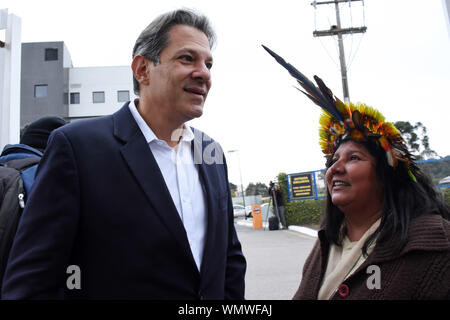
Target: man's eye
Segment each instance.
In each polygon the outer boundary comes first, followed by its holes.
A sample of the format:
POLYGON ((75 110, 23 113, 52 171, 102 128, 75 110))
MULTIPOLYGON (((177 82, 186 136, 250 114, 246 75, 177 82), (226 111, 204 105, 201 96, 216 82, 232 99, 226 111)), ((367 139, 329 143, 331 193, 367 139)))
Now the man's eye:
POLYGON ((207 63, 205 64, 208 69, 211 69, 213 65, 212 63, 207 63))
POLYGON ((186 61, 190 62, 194 60, 193 59, 191 56, 187 55, 184 55, 180 57, 180 59, 186 61))
POLYGON ((350 160, 360 160, 360 158, 358 156, 354 155, 353 154, 350 158, 350 160))

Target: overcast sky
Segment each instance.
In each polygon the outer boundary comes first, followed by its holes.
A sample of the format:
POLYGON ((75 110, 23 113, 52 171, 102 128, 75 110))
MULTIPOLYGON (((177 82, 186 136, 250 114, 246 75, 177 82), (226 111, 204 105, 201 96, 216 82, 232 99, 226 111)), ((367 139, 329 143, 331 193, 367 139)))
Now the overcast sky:
MULTIPOLYGON (((218 42, 214 51, 213 83, 202 118, 194 120, 190 123, 221 143, 225 151, 237 149, 239 153, 227 154, 231 183, 240 184, 237 155, 239 155, 244 186, 253 181, 267 183, 280 172, 291 173, 316 170, 324 168, 324 159, 318 144, 318 121, 320 109, 294 88, 295 82, 260 46, 264 44, 274 50, 310 78, 316 73, 338 97, 343 98, 336 38, 329 37, 314 38, 312 34, 315 29, 322 30, 336 24, 334 7, 329 5, 311 6, 312 0, 248 1, 175 0, 155 1, 98 1, 2 0, 0 7, 22 18, 22 42, 64 41, 70 52, 74 67, 130 65, 131 52, 136 38, 152 19, 164 12, 181 7, 193 8, 207 15, 216 29, 218 42)), ((450 38, 441 0, 365 0, 352 3, 351 16, 348 4, 340 6, 343 26, 367 26, 367 33, 344 37, 348 69, 350 99, 354 102, 364 102, 380 110, 388 121, 422 122, 427 127, 431 147, 441 156, 450 155, 449 133, 450 49, 450 38)))

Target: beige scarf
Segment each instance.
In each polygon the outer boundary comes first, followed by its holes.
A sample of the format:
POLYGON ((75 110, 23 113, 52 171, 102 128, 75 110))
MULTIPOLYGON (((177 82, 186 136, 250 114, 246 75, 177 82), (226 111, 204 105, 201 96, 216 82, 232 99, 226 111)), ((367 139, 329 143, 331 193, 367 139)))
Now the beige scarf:
MULTIPOLYGON (((342 242, 342 246, 338 246, 334 244, 331 245, 330 251, 328 259, 327 268, 318 296, 318 300, 328 300, 333 296, 342 282, 349 276, 366 260, 362 252, 362 248, 367 238, 375 232, 381 221, 381 217, 371 226, 357 242, 350 242, 346 235, 342 242)), ((374 240, 367 250, 368 255, 371 253, 375 245, 375 241, 374 240)))

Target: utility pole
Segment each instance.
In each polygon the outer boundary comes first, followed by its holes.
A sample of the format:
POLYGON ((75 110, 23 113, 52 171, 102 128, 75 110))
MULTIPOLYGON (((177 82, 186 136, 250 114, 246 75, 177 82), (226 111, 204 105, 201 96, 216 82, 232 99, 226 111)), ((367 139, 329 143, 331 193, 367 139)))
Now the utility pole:
POLYGON ((345 59, 343 39, 342 34, 365 33, 368 27, 348 28, 342 28, 340 19, 339 4, 343 2, 348 3, 354 1, 365 1, 363 0, 335 0, 331 1, 324 1, 320 2, 314 1, 310 4, 316 8, 316 5, 331 4, 335 4, 336 16, 336 25, 332 25, 329 30, 315 31, 313 32, 313 36, 317 37, 324 36, 338 36, 338 41, 339 53, 341 72, 344 100, 346 102, 350 102, 348 85, 347 70, 345 59))

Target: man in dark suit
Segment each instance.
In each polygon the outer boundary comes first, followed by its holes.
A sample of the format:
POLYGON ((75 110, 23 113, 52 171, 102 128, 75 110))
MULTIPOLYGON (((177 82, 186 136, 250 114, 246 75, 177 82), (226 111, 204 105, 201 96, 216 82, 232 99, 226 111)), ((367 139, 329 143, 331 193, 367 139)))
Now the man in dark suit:
POLYGON ((211 47, 215 36, 206 18, 186 10, 178 10, 160 16, 142 32, 134 47, 132 67, 135 91, 140 98, 126 104, 117 112, 109 116, 72 123, 55 131, 50 138, 16 236, 10 256, 2 290, 4 299, 22 299, 26 298, 49 299, 59 298, 104 299, 243 299, 246 264, 234 226, 232 205, 225 161, 221 147, 206 135, 189 127, 185 122, 202 115, 204 102, 211 85, 210 69, 212 65, 211 47))

